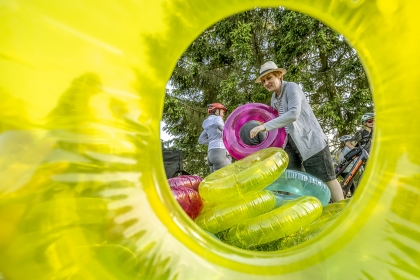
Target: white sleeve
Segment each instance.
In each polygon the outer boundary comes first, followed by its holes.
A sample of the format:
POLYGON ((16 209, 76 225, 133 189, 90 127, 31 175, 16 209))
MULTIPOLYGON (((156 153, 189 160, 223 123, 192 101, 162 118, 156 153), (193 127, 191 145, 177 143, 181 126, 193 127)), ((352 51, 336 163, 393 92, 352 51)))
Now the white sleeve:
POLYGON ((288 109, 280 116, 263 124, 268 132, 269 131, 286 126, 297 120, 301 112, 302 102, 302 98, 305 98, 304 94, 300 86, 295 83, 290 82, 286 88, 284 93, 286 96, 288 103, 288 109))
POLYGON ((207 134, 206 130, 202 130, 204 131, 200 134, 198 141, 199 145, 200 144, 208 145, 209 143, 208 135, 207 134))

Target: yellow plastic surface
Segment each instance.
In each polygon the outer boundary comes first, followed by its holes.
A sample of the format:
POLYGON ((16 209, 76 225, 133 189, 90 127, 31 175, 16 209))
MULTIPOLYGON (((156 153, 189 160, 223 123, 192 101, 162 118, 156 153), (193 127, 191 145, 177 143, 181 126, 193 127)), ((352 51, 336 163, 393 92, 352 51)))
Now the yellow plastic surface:
POLYGON ((228 230, 227 243, 243 248, 249 248, 253 246, 264 244, 295 233, 300 229, 309 225, 322 215, 322 204, 316 197, 310 196, 305 196, 292 200, 288 201, 288 203, 272 210, 264 214, 251 219, 246 220, 228 230))
POLYGON ((292 234, 274 242, 269 245, 276 250, 281 250, 293 247, 298 245, 315 237, 319 234, 334 222, 341 214, 344 209, 350 201, 350 199, 345 199, 328 205, 323 207, 321 216, 314 221, 310 224, 302 228, 298 231, 292 234))
POLYGON ((404 0, 297 0, 231 1, 219 0, 161 1, 126 0, 110 1, 88 0, 61 1, 39 0, 2 0, 0 5, 0 271, 6 279, 312 279, 416 279, 420 274, 420 117, 419 50, 420 2, 404 0), (223 18, 252 8, 280 5, 302 12, 321 20, 341 33, 358 52, 368 74, 374 96, 376 119, 374 142, 366 171, 355 197, 333 224, 315 238, 299 246, 276 252, 257 252, 238 249, 216 240, 190 220, 173 198, 166 180, 160 149, 159 132, 166 84, 179 57, 201 32, 223 18))
POLYGON ((203 212, 195 219, 194 218, 195 223, 205 230, 211 233, 218 233, 251 218, 261 215, 273 209, 276 203, 276 198, 273 192, 264 190, 259 192, 251 193, 241 198, 223 203, 219 204, 203 212))
POLYGON ((247 156, 212 173, 204 178, 201 182, 198 188, 199 193, 203 199, 212 202, 227 202, 239 199, 247 195, 261 190, 265 188, 275 181, 281 175, 288 165, 288 155, 283 149, 275 147, 270 147, 258 151, 247 156))

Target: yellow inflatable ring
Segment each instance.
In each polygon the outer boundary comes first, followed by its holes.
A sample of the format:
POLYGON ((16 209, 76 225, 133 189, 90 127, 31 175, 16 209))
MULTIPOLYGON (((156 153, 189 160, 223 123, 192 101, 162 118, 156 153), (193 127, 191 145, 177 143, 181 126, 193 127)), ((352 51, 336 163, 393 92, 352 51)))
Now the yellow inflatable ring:
POLYGON ((420 101, 417 67, 420 63, 418 27, 420 22, 418 1, 387 0, 303 0, 231 1, 219 0, 93 1, 5 0, 0 6, 0 108, 0 154, 2 183, 0 187, 0 273, 7 279, 321 279, 408 279, 418 277, 420 253, 418 240, 420 223, 419 199, 420 145, 418 109, 420 101), (374 96, 376 119, 374 142, 364 177, 353 200, 331 226, 315 238, 299 246, 277 252, 254 252, 235 248, 216 240, 191 221, 174 199, 167 183, 160 153, 159 130, 166 85, 179 57, 201 32, 223 18, 256 7, 283 5, 321 20, 342 34, 357 51, 366 69, 374 96), (46 117, 59 102, 62 110, 53 111, 52 118, 46 117))
POLYGON ((198 190, 203 199, 210 202, 226 202, 236 200, 248 194, 259 191, 265 188, 275 181, 281 175, 288 165, 288 158, 287 154, 283 149, 275 147, 271 147, 260 150, 214 172, 204 178, 199 185, 198 190))
POLYGON ((313 222, 307 226, 302 228, 298 231, 292 234, 274 242, 276 244, 270 244, 272 250, 281 250, 293 247, 298 245, 315 237, 319 234, 334 222, 336 218, 338 218, 350 200, 351 199, 346 199, 333 203, 326 205, 328 206, 323 207, 321 216, 313 222))
POLYGON ((310 196, 303 196, 294 200, 288 201, 283 205, 268 212, 242 222, 229 229, 226 240, 230 244, 243 248, 251 248, 257 245, 261 245, 284 237, 296 233, 302 228, 308 226, 314 221, 321 216, 323 209, 322 204, 316 197, 310 196))
POLYGON ((228 229, 237 224, 265 213, 273 209, 276 204, 276 198, 272 191, 263 190, 253 193, 232 201, 226 201, 225 203, 217 204, 206 211, 204 211, 194 220, 200 227, 209 232, 215 234, 221 231, 228 229))

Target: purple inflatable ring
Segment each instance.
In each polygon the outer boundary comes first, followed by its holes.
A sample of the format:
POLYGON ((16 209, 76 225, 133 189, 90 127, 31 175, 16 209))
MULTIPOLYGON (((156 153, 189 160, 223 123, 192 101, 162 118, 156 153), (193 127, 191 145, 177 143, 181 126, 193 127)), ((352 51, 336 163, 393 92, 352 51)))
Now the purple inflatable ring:
POLYGON ((236 108, 228 117, 225 122, 223 133, 223 142, 229 154, 237 160, 241 159, 253 153, 265 148, 272 147, 278 147, 283 148, 286 143, 285 141, 287 134, 285 128, 276 129, 268 132, 265 140, 260 144, 251 146, 244 143, 240 136, 240 130, 245 123, 254 120, 263 123, 278 117, 278 112, 273 108, 261 103, 249 103, 236 108))

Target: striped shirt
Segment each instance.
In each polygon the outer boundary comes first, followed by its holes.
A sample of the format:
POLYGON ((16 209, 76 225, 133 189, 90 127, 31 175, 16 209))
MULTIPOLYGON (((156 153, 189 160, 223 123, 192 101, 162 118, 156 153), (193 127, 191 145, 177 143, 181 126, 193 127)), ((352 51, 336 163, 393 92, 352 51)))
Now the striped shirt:
MULTIPOLYGON (((284 112, 284 106, 283 106, 281 101, 283 93, 282 91, 278 96, 276 93, 275 97, 275 101, 274 99, 273 107, 278 111, 279 116, 281 116, 284 112)), ((285 128, 287 134, 288 132, 287 126, 286 125, 285 128)))

